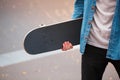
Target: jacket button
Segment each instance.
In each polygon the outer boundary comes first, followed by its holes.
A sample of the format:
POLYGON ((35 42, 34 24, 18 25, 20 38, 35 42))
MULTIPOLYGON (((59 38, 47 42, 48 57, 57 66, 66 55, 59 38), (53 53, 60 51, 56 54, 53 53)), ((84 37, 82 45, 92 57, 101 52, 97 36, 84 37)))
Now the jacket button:
POLYGON ((88 22, 89 26, 92 22, 92 20, 88 22))
POLYGON ((88 40, 88 36, 85 36, 85 39, 88 40))
POLYGON ((91 6, 92 10, 96 10, 96 6, 92 6, 92 8, 91 6))

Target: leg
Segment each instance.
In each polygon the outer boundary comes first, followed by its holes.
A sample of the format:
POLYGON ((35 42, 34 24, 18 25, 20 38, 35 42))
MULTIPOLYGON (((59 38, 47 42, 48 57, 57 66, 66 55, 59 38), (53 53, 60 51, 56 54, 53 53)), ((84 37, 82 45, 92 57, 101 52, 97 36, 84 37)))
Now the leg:
POLYGON ((102 49, 98 48, 88 45, 86 47, 85 53, 86 54, 82 55, 82 70, 81 68, 82 72, 82 80, 102 80, 102 76, 106 67, 107 63, 108 65, 108 60, 106 59, 106 55, 105 55, 107 50, 102 49))
POLYGON ((110 60, 110 61, 114 66, 119 76, 120 79, 120 60, 110 60))

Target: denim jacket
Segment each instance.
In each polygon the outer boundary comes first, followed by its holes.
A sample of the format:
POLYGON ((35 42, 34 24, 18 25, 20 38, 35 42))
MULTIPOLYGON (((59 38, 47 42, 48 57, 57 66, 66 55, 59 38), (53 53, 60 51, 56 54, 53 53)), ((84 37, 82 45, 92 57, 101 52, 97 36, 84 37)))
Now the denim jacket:
MULTIPOLYGON (((92 19, 93 21, 93 16, 96 9, 96 0, 76 0, 74 4, 74 12, 72 18, 74 19, 78 18, 83 17, 82 27, 81 31, 80 42, 80 51, 83 55, 84 54, 85 48, 87 42, 88 36, 90 32, 91 24, 92 19)), ((120 60, 120 0, 116 0, 115 15, 114 13, 113 19, 111 32, 110 37, 108 48, 106 58, 108 58, 114 60, 120 60)))

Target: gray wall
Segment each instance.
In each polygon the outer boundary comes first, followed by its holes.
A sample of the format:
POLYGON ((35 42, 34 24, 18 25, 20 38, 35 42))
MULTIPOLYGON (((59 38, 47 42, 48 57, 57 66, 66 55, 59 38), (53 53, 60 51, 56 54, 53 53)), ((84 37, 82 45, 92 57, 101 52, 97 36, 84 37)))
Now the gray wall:
POLYGON ((23 41, 24 37, 28 31, 32 30, 33 29, 38 27, 38 25, 43 24, 49 25, 50 24, 54 24, 65 21, 65 20, 69 20, 71 18, 71 14, 73 10, 73 0, 0 0, 0 54, 15 51, 21 49, 23 49, 23 41))

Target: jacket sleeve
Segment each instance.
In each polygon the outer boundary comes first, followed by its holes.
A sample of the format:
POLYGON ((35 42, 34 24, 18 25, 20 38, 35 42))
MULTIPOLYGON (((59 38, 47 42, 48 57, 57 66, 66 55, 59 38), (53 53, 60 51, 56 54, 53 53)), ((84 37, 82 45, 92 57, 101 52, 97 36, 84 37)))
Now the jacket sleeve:
POLYGON ((74 10, 72 15, 72 19, 74 19, 78 18, 83 17, 84 4, 84 0, 75 0, 74 5, 74 10))

